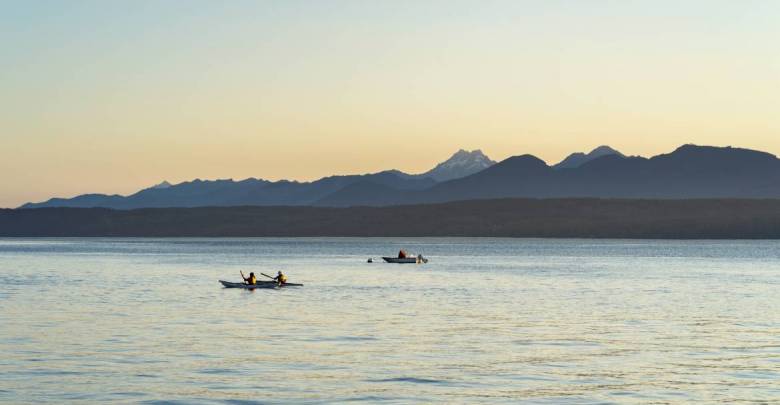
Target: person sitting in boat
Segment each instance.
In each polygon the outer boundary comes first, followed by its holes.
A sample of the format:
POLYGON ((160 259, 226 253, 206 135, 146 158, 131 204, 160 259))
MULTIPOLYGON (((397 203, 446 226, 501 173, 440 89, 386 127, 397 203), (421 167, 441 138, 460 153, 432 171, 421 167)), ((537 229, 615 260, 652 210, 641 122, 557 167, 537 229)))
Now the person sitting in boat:
POLYGON ((277 276, 273 278, 279 284, 285 284, 287 281, 287 277, 280 271, 278 271, 278 275, 277 276))
POLYGON ((398 254, 398 258, 405 258, 407 257, 407 253, 403 250, 400 250, 398 254))
POLYGON ((250 273, 249 277, 245 277, 244 278, 243 273, 241 273, 242 277, 246 283, 246 284, 251 285, 256 285, 256 277, 253 272, 250 272, 250 273))

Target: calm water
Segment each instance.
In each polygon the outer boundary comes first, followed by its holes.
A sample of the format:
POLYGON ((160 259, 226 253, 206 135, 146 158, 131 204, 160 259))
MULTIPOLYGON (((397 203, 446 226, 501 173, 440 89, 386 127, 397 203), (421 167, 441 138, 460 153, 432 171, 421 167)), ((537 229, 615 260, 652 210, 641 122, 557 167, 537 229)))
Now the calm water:
POLYGON ((465 239, 0 239, 0 402, 180 402, 185 403, 312 402, 467 403, 482 402, 603 403, 721 401, 775 401, 780 399, 780 242, 734 242, 465 239), (271 273, 280 269, 305 288, 249 291, 222 288, 217 279, 239 280, 239 270, 271 273), (400 247, 431 257, 427 265, 366 264, 366 258, 396 253, 400 247))

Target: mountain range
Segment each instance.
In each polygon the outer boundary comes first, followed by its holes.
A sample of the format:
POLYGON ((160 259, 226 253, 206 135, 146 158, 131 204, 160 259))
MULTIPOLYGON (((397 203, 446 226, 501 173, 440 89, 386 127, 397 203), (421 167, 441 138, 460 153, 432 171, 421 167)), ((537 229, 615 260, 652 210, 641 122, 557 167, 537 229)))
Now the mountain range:
POLYGON ((313 205, 322 205, 321 201, 329 196, 342 190, 346 192, 355 187, 364 187, 363 193, 378 187, 401 191, 420 191, 431 187, 439 182, 471 175, 496 163, 479 150, 467 151, 461 149, 448 159, 427 172, 420 174, 409 174, 396 170, 388 170, 372 174, 332 176, 323 178, 312 182, 302 182, 283 180, 275 182, 254 178, 237 181, 231 179, 223 180, 195 180, 174 185, 166 181, 128 196, 99 194, 85 194, 70 198, 54 198, 41 203, 28 203, 19 208, 68 207, 88 208, 97 207, 120 209, 215 206, 263 206, 286 205, 290 206, 313 205))
POLYGON ((205 181, 199 180, 172 185, 165 182, 128 196, 89 194, 69 199, 55 198, 42 203, 28 203, 20 208, 65 207, 100 207, 120 209, 163 207, 234 206, 377 206, 431 203, 465 200, 505 198, 556 198, 571 197, 683 199, 694 198, 780 198, 780 160, 768 153, 741 148, 683 145, 672 152, 648 158, 626 156, 608 146, 601 146, 588 153, 573 153, 560 163, 551 166, 531 155, 512 156, 496 164, 480 151, 458 151, 451 158, 425 173, 413 175, 394 170, 362 175, 330 176, 313 182, 273 181, 252 178, 240 181, 226 180, 205 181))

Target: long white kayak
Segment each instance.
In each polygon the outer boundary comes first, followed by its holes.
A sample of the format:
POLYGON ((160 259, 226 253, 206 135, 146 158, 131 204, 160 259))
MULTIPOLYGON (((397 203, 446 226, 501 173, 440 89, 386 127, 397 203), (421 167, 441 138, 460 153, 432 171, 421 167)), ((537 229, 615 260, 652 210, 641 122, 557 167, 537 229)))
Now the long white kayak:
POLYGON ((259 281, 254 285, 249 285, 244 283, 224 281, 223 279, 218 281, 226 288, 239 288, 248 289, 271 288, 290 287, 303 286, 303 284, 291 283, 287 283, 280 285, 273 281, 259 281))

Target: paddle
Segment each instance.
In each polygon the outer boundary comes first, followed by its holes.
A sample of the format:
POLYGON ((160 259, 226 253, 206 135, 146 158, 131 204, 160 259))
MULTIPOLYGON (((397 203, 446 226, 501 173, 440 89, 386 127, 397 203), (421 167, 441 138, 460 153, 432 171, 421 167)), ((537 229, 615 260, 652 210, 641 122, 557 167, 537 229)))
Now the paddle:
MULTIPOLYGON (((293 283, 284 283, 284 285, 289 286, 303 286, 303 284, 293 283)), ((271 279, 276 279, 264 273, 259 273, 262 275, 267 277, 271 279)), ((277 282, 280 286, 283 284, 277 282)))
POLYGON ((286 283, 282 283, 281 280, 277 280, 277 279, 268 275, 264 273, 260 273, 260 274, 276 281, 279 286, 281 286, 283 284, 288 284, 286 283))

